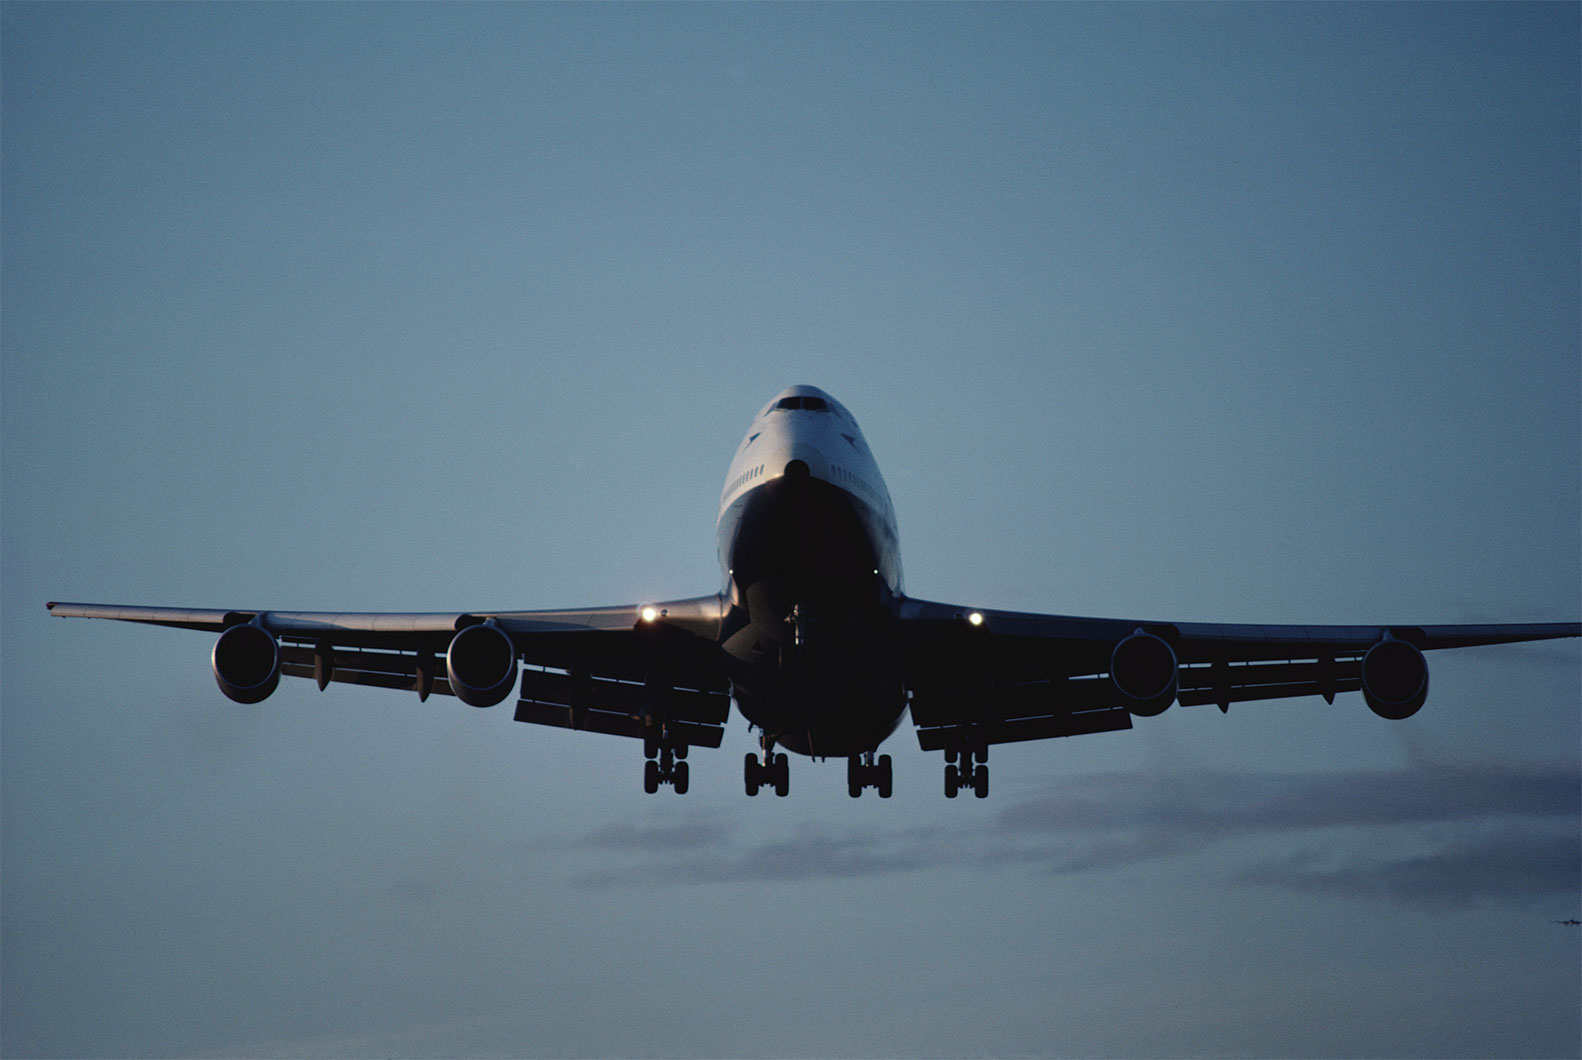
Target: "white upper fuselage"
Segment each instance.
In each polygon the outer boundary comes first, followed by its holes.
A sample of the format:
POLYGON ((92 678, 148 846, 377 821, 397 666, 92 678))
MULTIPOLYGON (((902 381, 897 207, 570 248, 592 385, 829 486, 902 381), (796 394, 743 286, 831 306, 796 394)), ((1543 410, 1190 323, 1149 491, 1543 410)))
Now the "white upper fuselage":
POLYGON ((731 564, 747 503, 755 491, 785 476, 787 467, 800 460, 811 479, 850 495, 870 536, 876 556, 876 573, 892 595, 901 594, 901 571, 894 506, 876 462, 854 417, 837 400, 815 386, 793 386, 779 393, 754 418, 731 463, 721 498, 717 525, 720 561, 729 586, 733 579, 731 564))

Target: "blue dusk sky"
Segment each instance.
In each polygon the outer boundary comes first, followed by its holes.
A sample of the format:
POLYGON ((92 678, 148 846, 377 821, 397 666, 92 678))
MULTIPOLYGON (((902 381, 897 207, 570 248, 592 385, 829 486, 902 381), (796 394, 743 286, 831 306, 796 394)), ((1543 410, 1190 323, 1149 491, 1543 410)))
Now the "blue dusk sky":
POLYGON ((755 738, 734 716, 722 749, 692 754, 690 794, 642 794, 640 749, 624 740, 529 726, 443 698, 288 680, 267 703, 241 708, 214 688, 205 634, 47 618, 45 600, 325 610, 474 610, 616 604, 717 590, 715 506, 730 455, 756 409, 788 384, 824 386, 860 419, 897 502, 909 592, 976 606, 1175 621, 1418 623, 1576 620, 1582 612, 1582 391, 1578 4, 573 5, 11 4, 0 6, 3 568, 0 590, 0 1052, 9 1057, 366 1056, 1575 1056, 1582 1045, 1582 932, 1554 922, 1582 915, 1582 666, 1576 641, 1434 654, 1428 706, 1405 723, 1376 719, 1357 696, 1172 710, 1129 731, 994 749, 989 800, 943 798, 942 765, 905 724, 891 739, 896 797, 848 799, 842 763, 793 759, 789 798, 744 798, 740 764, 755 738))

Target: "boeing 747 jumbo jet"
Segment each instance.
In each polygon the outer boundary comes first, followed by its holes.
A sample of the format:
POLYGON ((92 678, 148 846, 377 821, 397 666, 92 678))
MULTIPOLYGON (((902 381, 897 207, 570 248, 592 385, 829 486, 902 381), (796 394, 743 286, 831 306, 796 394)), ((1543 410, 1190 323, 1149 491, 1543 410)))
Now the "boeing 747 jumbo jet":
POLYGON ((274 692, 282 675, 408 690, 422 699, 439 692, 475 707, 492 707, 516 693, 515 720, 639 739, 645 752, 644 788, 688 790, 688 749, 720 746, 731 700, 760 735, 761 754, 747 754, 745 792, 790 790, 786 750, 817 758, 846 758, 849 795, 892 794, 891 758, 877 752, 909 710, 922 750, 945 753, 944 794, 988 795, 987 751, 993 744, 1121 730, 1172 706, 1317 696, 1359 691, 1374 714, 1404 720, 1422 707, 1429 689, 1425 650, 1582 636, 1582 624, 1288 626, 1208 624, 1019 613, 912 598, 904 594, 895 509, 874 458, 852 414, 822 389, 798 385, 779 394, 755 416, 730 465, 720 502, 717 533, 724 588, 717 595, 580 610, 437 613, 333 613, 48 603, 52 615, 131 621, 218 633, 211 664, 221 692, 238 703, 255 704, 274 692))

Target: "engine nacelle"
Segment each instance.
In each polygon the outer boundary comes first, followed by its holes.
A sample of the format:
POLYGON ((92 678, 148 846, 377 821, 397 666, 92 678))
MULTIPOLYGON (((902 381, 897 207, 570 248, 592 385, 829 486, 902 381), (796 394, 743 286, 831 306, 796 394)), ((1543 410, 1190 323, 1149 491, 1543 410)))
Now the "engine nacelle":
POLYGON ((1177 658, 1169 643, 1140 629, 1119 642, 1112 651, 1110 666, 1111 678, 1127 709, 1134 715, 1148 717, 1160 714, 1174 702, 1177 692, 1177 658))
POLYGON ((277 687, 281 676, 279 646, 274 635, 259 625, 236 625, 222 633, 214 645, 211 657, 212 668, 220 689, 230 700, 245 704, 257 703, 268 697, 277 687))
POLYGON ((491 623, 466 626, 453 637, 446 654, 447 675, 451 690, 462 702, 475 707, 491 707, 505 699, 515 685, 518 673, 516 649, 510 636, 491 623))
POLYGON ((1410 717, 1424 704, 1428 690, 1428 668, 1422 652, 1414 645, 1387 636, 1368 650, 1360 666, 1361 687, 1366 703, 1375 714, 1391 720, 1400 720, 1410 717))

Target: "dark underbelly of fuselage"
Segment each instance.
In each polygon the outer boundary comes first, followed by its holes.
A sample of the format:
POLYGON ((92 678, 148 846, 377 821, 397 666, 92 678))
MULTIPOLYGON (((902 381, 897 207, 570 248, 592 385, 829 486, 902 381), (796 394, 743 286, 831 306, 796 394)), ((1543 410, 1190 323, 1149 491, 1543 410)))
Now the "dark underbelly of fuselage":
POLYGON ((895 639, 895 601, 880 574, 882 525, 875 512, 849 493, 806 475, 788 475, 765 484, 741 498, 740 522, 727 558, 735 596, 744 612, 723 647, 737 705, 747 719, 788 750, 821 757, 843 757, 872 750, 896 728, 905 706, 895 639))

